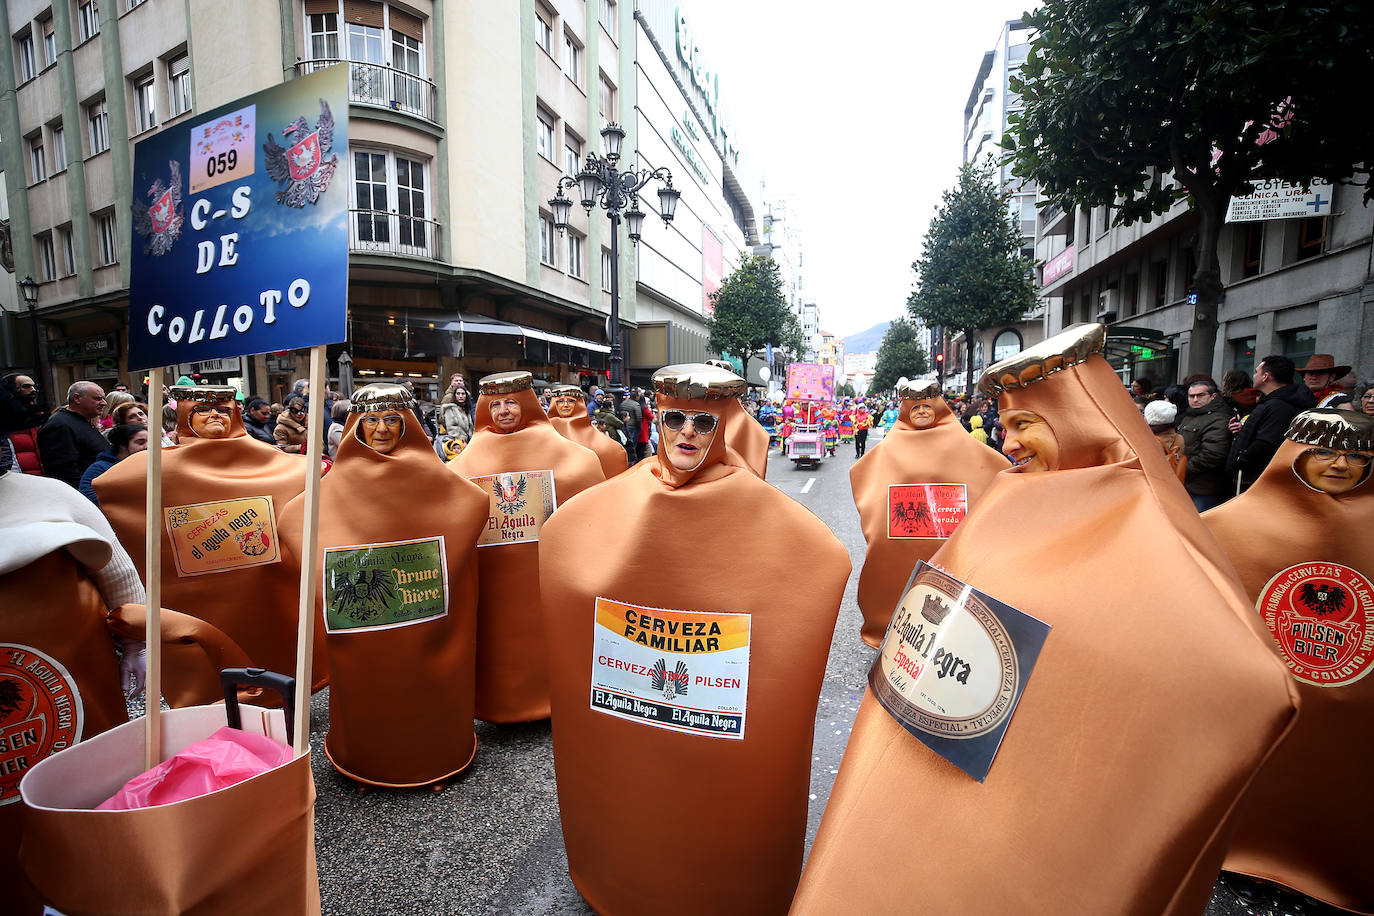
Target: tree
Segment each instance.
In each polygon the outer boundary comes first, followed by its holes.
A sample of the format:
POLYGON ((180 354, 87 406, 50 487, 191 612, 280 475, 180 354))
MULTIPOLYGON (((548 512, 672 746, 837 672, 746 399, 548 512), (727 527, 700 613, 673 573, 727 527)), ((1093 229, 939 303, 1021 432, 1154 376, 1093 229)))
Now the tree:
POLYGON ((715 312, 705 320, 711 348, 720 353, 739 357, 747 373, 750 358, 763 353, 768 345, 799 355, 804 349, 800 324, 787 305, 777 264, 770 258, 744 254, 739 265, 709 297, 715 312))
POLYGON ((857 396, 856 390, 850 382, 846 381, 838 385, 835 389, 835 395, 839 398, 848 397, 852 398, 857 396))
POLYGON ((1035 305, 1036 289, 1032 277, 1034 262, 1020 254, 1022 239, 1018 222, 1008 211, 1009 195, 995 185, 990 169, 964 164, 960 169, 956 187, 944 193, 940 207, 926 234, 921 258, 912 265, 918 276, 917 287, 908 300, 908 310, 929 325, 963 332, 967 355, 966 393, 972 393, 974 336, 978 331, 1019 320, 1035 305))
POLYGON ((869 386, 869 392, 876 393, 894 388, 901 377, 914 378, 929 371, 929 364, 926 352, 920 342, 916 325, 900 318, 891 322, 882 340, 877 354, 874 375, 869 386))
POLYGON ((1368 201, 1374 121, 1350 114, 1351 89, 1374 83, 1374 22, 1366 0, 1329 0, 1324 3, 1161 0, 1125 6, 1114 0, 1047 0, 1023 20, 1037 32, 1027 59, 1010 84, 1023 104, 1004 139, 1016 175, 1036 182, 1043 193, 1066 208, 1113 206, 1115 225, 1128 225, 1164 213, 1185 196, 1200 219, 1194 242, 1196 303, 1192 323, 1187 372, 1210 372, 1217 328, 1215 319, 1222 287, 1217 247, 1230 197, 1253 192, 1255 181, 1274 179, 1304 183, 1316 178, 1364 184, 1368 201))

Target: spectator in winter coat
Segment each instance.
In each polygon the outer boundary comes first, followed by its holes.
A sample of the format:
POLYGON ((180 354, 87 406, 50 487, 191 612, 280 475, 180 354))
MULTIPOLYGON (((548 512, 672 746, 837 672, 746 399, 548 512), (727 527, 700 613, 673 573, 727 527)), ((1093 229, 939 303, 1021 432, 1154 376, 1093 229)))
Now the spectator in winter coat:
POLYGON ((93 487, 93 481, 110 468, 131 454, 148 449, 148 433, 145 425, 116 425, 110 429, 109 437, 110 449, 101 453, 85 472, 79 486, 80 491, 98 507, 99 503, 93 487))
POLYGON ((642 405, 634 397, 635 391, 631 388, 622 400, 616 411, 625 426, 623 431, 629 464, 632 465, 639 460, 638 441, 639 430, 642 423, 642 405))
POLYGON ((1233 436, 1228 425, 1232 410, 1226 399, 1220 396, 1215 382, 1209 378, 1191 382, 1188 388, 1188 408, 1182 420, 1177 423, 1177 431, 1184 439, 1184 448, 1187 459, 1185 487, 1200 513, 1220 504, 1229 495, 1225 464, 1233 436))
POLYGON ((274 432, 274 436, 277 447, 289 454, 305 454, 307 449, 307 435, 306 426, 308 419, 308 410, 306 400, 298 395, 292 395, 287 400, 286 409, 278 419, 274 432))
POLYGON ((1176 406, 1164 397, 1148 403, 1143 412, 1144 419, 1159 443, 1172 470, 1178 475, 1180 482, 1184 480, 1187 460, 1184 448, 1186 443, 1176 430, 1175 423, 1177 412, 1176 406))
POLYGON ((42 472, 36 445, 37 432, 47 418, 46 413, 38 405, 38 389, 32 377, 18 373, 10 373, 0 380, 0 452, 10 451, 15 471, 30 474, 42 472))
POLYGON ((275 423, 270 406, 264 399, 256 397, 248 402, 243 415, 244 427, 249 436, 270 445, 276 445, 274 433, 275 423))
POLYGON ((100 386, 92 382, 78 381, 69 387, 66 405, 54 412, 38 433, 38 444, 46 476, 62 480, 77 489, 86 469, 108 445, 94 424, 103 411, 106 402, 104 393, 100 386))
POLYGON ((1242 488, 1248 488, 1264 470, 1284 439, 1284 434, 1293 418, 1299 413, 1315 406, 1316 400, 1306 385, 1301 382, 1294 383, 1295 369, 1293 361, 1279 354, 1264 358, 1254 372, 1254 386, 1261 396, 1243 426, 1239 419, 1233 418, 1228 426, 1235 436, 1228 455, 1227 472, 1230 477, 1241 476, 1242 488))

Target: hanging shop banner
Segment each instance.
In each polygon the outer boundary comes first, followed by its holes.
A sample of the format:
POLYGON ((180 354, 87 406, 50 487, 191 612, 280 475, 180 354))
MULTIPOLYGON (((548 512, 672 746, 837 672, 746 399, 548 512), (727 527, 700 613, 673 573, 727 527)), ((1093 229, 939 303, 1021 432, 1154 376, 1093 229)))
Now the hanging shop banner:
POLYGON ((324 551, 324 621, 328 633, 357 633, 412 625, 445 616, 448 611, 447 570, 443 537, 433 537, 400 541, 329 548, 324 551))
POLYGON ((164 508, 165 523, 178 576, 183 577, 203 575, 279 562, 280 554, 274 509, 271 496, 243 498, 164 508))
POLYGON ((1328 180, 1315 179, 1309 184, 1272 180, 1254 182, 1255 190, 1250 195, 1231 197, 1225 222, 1239 222, 1299 218, 1330 215, 1333 196, 1333 184, 1328 180))
POLYGON ((57 659, 31 647, 10 643, 0 643, 0 807, 19 802, 19 783, 27 771, 52 754, 80 742, 84 723, 84 709, 75 679, 57 659))
POLYGON ((748 695, 751 618, 749 614, 677 611, 627 605, 598 596, 594 613, 590 706, 594 711, 651 726, 713 738, 743 739, 748 695))
POLYGON ((543 525, 556 509, 556 492, 553 470, 545 470, 512 472, 473 477, 472 481, 486 490, 489 498, 489 516, 487 525, 478 539, 477 547, 502 546, 537 542, 543 525))
POLYGON ((893 539, 910 538, 949 538, 967 513, 966 484, 936 484, 889 485, 889 514, 888 537, 893 539))
POLYGON ((800 400, 829 402, 834 400, 835 378, 835 366, 812 363, 789 363, 787 369, 786 397, 791 400, 800 400))
POLYGON ((919 560, 890 623, 880 652, 869 672, 869 685, 880 704, 899 724, 923 743, 982 783, 987 776, 1051 627, 919 560))
POLYGON ((347 130, 347 66, 340 65, 267 89, 160 131, 136 143, 133 180, 133 232, 130 259, 129 369, 136 370, 338 342, 345 339, 348 243, 347 130))
POLYGON ((1292 677, 1319 687, 1346 687, 1363 679, 1374 666, 1374 589, 1369 578, 1353 568, 1333 562, 1314 561, 1288 567, 1275 575, 1260 593, 1256 606, 1275 640, 1292 677))

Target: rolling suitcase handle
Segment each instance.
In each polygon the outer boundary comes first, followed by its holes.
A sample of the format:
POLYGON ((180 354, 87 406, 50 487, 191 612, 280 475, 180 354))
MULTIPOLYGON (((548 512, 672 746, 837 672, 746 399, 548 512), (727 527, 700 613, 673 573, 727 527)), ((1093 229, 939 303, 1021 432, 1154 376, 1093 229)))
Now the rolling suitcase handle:
POLYGON ((281 696, 284 704, 287 745, 294 746, 294 715, 296 699, 296 687, 294 678, 260 668, 226 668, 219 673, 224 694, 227 726, 241 730, 242 726, 237 690, 238 686, 253 686, 273 690, 281 696))

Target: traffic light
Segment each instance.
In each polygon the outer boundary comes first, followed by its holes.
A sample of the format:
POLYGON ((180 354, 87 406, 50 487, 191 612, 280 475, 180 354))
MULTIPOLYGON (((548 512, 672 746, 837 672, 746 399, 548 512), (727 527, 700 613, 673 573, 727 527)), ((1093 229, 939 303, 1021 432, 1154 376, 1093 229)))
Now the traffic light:
POLYGON ((936 355, 936 363, 944 363, 944 355, 945 354, 941 353, 936 355))

